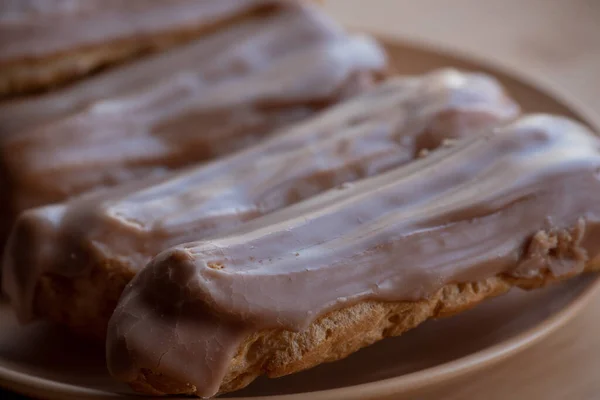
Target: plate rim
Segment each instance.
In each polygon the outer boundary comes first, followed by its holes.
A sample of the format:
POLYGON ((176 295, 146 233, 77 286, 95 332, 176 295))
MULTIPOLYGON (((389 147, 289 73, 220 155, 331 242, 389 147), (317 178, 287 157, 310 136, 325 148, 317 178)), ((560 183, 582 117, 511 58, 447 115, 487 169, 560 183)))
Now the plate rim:
POLYGON ((431 367, 399 376, 366 383, 319 391, 282 395, 251 397, 224 397, 223 400, 305 400, 307 395, 312 400, 329 400, 336 399, 353 400, 384 397, 396 394, 409 394, 426 386, 431 386, 481 370, 496 364, 539 342, 564 325, 581 312, 600 291, 600 275, 591 278, 589 283, 578 296, 562 309, 535 326, 528 329, 509 339, 462 357, 431 367))
MULTIPOLYGON (((236 397, 235 400, 301 400, 309 397, 315 400, 343 399, 349 400, 390 396, 395 394, 406 393, 451 380, 496 364, 539 342, 550 334, 566 324, 584 309, 600 291, 600 275, 595 275, 590 281, 570 303, 541 322, 511 338, 465 356, 438 365, 402 375, 366 383, 310 392, 252 397, 236 397)), ((443 45, 430 41, 416 39, 412 37, 370 30, 366 31, 386 46, 397 46, 435 54, 448 59, 476 65, 542 93, 568 109, 584 123, 598 132, 600 127, 600 117, 589 107, 549 82, 524 71, 519 71, 494 57, 482 57, 474 53, 452 45, 443 45)), ((154 397, 131 393, 121 393, 89 388, 81 385, 65 383, 12 370, 0 364, 0 387, 23 395, 53 399, 109 399, 122 398, 157 399, 154 397)), ((189 397, 174 396, 169 399, 189 399, 189 397)), ((218 397, 224 400, 234 398, 228 397, 218 397)))

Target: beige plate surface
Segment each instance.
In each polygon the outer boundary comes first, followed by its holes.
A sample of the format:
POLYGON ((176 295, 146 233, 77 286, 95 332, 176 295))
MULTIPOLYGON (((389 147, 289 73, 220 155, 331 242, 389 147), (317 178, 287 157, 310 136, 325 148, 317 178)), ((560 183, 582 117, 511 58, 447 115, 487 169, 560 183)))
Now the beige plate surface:
MULTIPOLYGON (((389 339, 361 351, 342 361, 321 366, 299 374, 273 380, 261 379, 232 397, 253 397, 282 395, 278 399, 309 398, 313 399, 412 398, 421 388, 433 386, 489 365, 527 347, 559 327, 580 311, 600 286, 598 276, 587 276, 556 286, 532 292, 514 291, 505 296, 492 300, 473 310, 450 319, 429 322, 399 338, 389 339)), ((42 323, 20 328, 7 305, 0 302, 0 385, 31 396, 62 399, 83 399, 127 397, 133 393, 128 388, 111 380, 104 367, 103 348, 79 341, 60 329, 42 323)), ((449 66, 490 72, 498 76, 527 111, 543 111, 563 114, 593 124, 585 108, 539 88, 528 79, 518 78, 486 63, 471 61, 469 57, 451 56, 431 47, 411 45, 388 40, 388 45, 397 73, 420 73, 434 68, 449 66)))

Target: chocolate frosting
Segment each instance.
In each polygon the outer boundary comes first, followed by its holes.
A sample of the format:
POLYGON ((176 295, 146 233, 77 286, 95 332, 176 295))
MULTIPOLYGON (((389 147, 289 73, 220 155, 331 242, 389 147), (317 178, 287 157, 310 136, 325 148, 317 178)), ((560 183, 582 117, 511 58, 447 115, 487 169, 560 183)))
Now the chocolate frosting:
POLYGON ((82 275, 94 265, 118 264, 133 271, 139 270, 158 252, 176 244, 222 234, 249 220, 276 210, 340 184, 376 174, 414 159, 422 150, 438 147, 446 139, 478 135, 481 130, 515 118, 520 110, 494 79, 485 75, 463 73, 453 70, 442 70, 420 77, 407 77, 392 79, 309 120, 286 130, 257 146, 225 158, 161 178, 153 178, 82 197, 63 204, 27 211, 18 219, 5 253, 3 286, 22 321, 30 320, 34 290, 40 276, 48 272, 66 276, 82 275))
POLYGON ((145 0, 9 0, 0 2, 0 63, 6 63, 24 59, 29 60, 91 46, 106 42, 137 38, 149 35, 183 29, 197 29, 203 26, 209 26, 276 1, 254 0, 171 0, 167 1, 145 0))
MULTIPOLYGON (((237 78, 266 67, 275 59, 312 44, 336 39, 346 35, 341 27, 319 11, 307 5, 297 5, 293 3, 283 3, 267 12, 250 14, 230 26, 205 35, 189 44, 182 46, 123 65, 64 88, 41 95, 2 103, 0 107, 0 135, 5 136, 81 110, 103 99, 110 99, 102 104, 109 104, 111 99, 133 93, 141 93, 146 88, 175 75, 187 74, 197 76, 199 81, 206 85, 237 78)), ((201 8, 205 5, 234 4, 230 1, 194 1, 189 3, 201 8)), ((373 68, 384 68, 384 60, 381 54, 378 59, 381 64, 373 68)), ((171 3, 152 1, 154 5, 171 3)), ((89 1, 76 4, 92 4, 97 2, 89 1)), ((14 1, 15 6, 27 3, 14 1)), ((42 6, 47 2, 42 0, 38 3, 42 6)), ((238 2, 241 6, 251 2, 238 2)), ((118 2, 124 6, 129 2, 118 2)))
POLYGON ((2 143, 1 155, 11 186, 12 207, 15 212, 41 205, 59 201, 91 189, 116 185, 150 175, 159 175, 174 169, 231 152, 255 143, 277 128, 305 118, 324 107, 371 85, 370 74, 385 67, 385 56, 381 48, 368 37, 347 35, 312 8, 290 5, 253 36, 224 52, 204 61, 197 69, 184 69, 146 88, 98 101, 79 112, 10 137, 2 143))
POLYGON ((108 365, 112 374, 120 380, 133 381, 143 369, 194 385, 200 397, 216 394, 230 362, 245 336, 264 329, 303 330, 323 314, 364 300, 399 301, 423 299, 447 283, 478 280, 501 273, 533 275, 548 269, 557 276, 582 270, 586 261, 598 256, 600 235, 600 141, 581 125, 563 118, 535 114, 476 138, 467 138, 417 161, 378 176, 342 186, 247 223, 227 235, 177 246, 159 254, 128 286, 110 322, 107 345, 108 365), (558 239, 545 241, 543 236, 558 239))

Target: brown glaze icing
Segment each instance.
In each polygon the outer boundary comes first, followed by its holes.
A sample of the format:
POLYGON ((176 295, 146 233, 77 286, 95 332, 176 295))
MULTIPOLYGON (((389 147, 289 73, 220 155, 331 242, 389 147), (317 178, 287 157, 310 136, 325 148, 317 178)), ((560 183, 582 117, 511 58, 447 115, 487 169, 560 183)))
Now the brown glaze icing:
POLYGON ((234 228, 243 222, 286 206, 345 182, 373 175, 416 158, 422 149, 438 147, 445 139, 478 135, 482 129, 514 119, 520 110, 494 79, 482 74, 467 74, 452 70, 443 70, 420 77, 408 77, 392 79, 309 120, 286 130, 259 145, 237 154, 163 178, 153 178, 75 199, 68 203, 27 211, 18 219, 7 247, 4 264, 4 289, 23 322, 31 318, 31 306, 36 284, 43 273, 71 276, 84 274, 93 264, 117 263, 134 271, 139 270, 158 252, 176 244, 220 234, 234 228))
POLYGON ((600 141, 585 128, 567 119, 535 114, 476 138, 467 138, 396 170, 334 189, 287 208, 249 222, 228 235, 177 246, 158 255, 127 287, 109 325, 107 348, 109 369, 116 378, 132 382, 142 368, 195 386, 199 396, 215 395, 230 361, 245 336, 264 329, 303 330, 322 314, 368 299, 384 301, 421 300, 449 282, 473 281, 501 273, 532 274, 548 269, 556 275, 581 271, 587 260, 598 256, 600 248, 600 141), (562 232, 563 239, 552 240, 553 232, 562 232))
POLYGON ((115 41, 143 36, 187 27, 196 29, 204 25, 209 26, 276 1, 256 0, 171 0, 167 1, 143 0, 87 0, 83 1, 71 0, 10 0, 0 2, 0 64, 25 59, 29 60, 109 41, 115 41))
MULTIPOLYGON (((345 36, 344 31, 327 17, 311 7, 285 3, 269 12, 252 14, 225 29, 220 29, 186 45, 115 68, 65 88, 38 96, 6 102, 0 105, 0 135, 5 136, 81 110, 100 100, 115 98, 138 92, 171 76, 181 74, 197 75, 199 83, 212 84, 239 77, 264 68, 275 58, 280 57, 314 43, 323 42, 345 36)), ((203 2, 193 1, 198 5, 218 2, 214 1, 203 2)), ((47 4, 42 0, 39 5, 47 4)))
POLYGON ((283 13, 247 42, 209 60, 198 70, 183 70, 144 89, 98 101, 80 112, 10 137, 2 143, 1 155, 11 188, 12 209, 16 212, 29 208, 58 201, 94 188, 112 186, 150 175, 155 175, 240 149, 256 142, 277 128, 305 118, 324 107, 370 86, 372 73, 385 67, 385 56, 381 48, 368 37, 346 35, 329 26, 328 20, 309 7, 291 6, 283 13), (222 74, 219 84, 211 84, 211 75, 222 74))

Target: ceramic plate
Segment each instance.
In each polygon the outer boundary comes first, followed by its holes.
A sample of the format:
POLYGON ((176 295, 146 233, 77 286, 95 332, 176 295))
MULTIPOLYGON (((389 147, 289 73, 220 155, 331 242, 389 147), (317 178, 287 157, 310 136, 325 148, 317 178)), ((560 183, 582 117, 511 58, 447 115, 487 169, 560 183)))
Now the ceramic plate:
MULTIPOLYGON (((600 281, 595 274, 572 280, 563 284, 531 292, 515 290, 456 317, 428 322, 400 337, 386 340, 358 352, 344 360, 320 366, 309 371, 278 379, 259 379, 247 388, 229 396, 236 398, 297 399, 301 398, 320 399, 396 398, 423 387, 431 387, 487 366, 527 347, 564 324, 582 309, 600 286, 600 281)), ((113 381, 104 369, 104 347, 82 341, 57 327, 42 323, 20 328, 7 304, 0 302, 0 385, 18 392, 37 397, 63 399, 89 399, 127 397, 134 395, 126 386, 113 381)), ((563 114, 593 125, 584 107, 542 88, 528 79, 489 64, 424 46, 384 39, 397 72, 412 74, 447 66, 490 72, 499 78, 527 111, 542 111, 563 114)))

